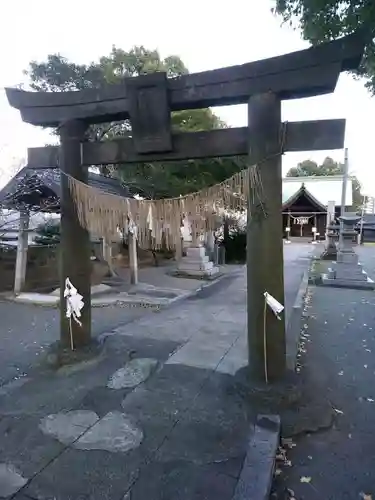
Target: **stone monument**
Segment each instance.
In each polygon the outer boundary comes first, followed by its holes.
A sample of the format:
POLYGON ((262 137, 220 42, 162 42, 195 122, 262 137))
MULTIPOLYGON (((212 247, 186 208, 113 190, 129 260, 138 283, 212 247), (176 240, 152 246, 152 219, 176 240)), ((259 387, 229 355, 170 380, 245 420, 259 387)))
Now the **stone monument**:
POLYGON ((285 229, 285 236, 284 243, 286 244, 290 244, 291 242, 289 235, 290 237, 290 229, 291 229, 288 225, 285 229))
POLYGON ((354 239, 356 236, 356 232, 354 228, 360 219, 358 215, 345 214, 339 218, 341 224, 340 228, 339 245, 337 256, 337 260, 333 267, 328 269, 328 274, 322 274, 322 280, 323 284, 333 286, 345 288, 350 288, 375 289, 374 281, 369 278, 358 260, 358 256, 354 251, 354 239))
POLYGON ((183 276, 188 276, 200 279, 211 279, 217 276, 220 272, 219 267, 215 266, 206 254, 206 249, 202 246, 194 246, 187 248, 185 257, 182 257, 178 264, 176 273, 175 274, 183 276))

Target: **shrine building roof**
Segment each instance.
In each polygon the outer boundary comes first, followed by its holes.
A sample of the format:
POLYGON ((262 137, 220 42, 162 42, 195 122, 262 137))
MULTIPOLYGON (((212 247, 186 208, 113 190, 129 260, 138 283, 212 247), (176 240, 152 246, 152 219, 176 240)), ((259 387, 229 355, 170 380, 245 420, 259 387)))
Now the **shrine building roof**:
MULTIPOLYGON (((287 205, 294 198, 298 198, 298 193, 304 191, 317 201, 321 205, 326 207, 330 201, 334 201, 336 206, 341 204, 341 199, 343 176, 340 175, 336 176, 287 177, 283 178, 282 193, 282 201, 283 205, 287 205)), ((352 180, 348 179, 346 194, 346 206, 351 206, 353 202, 352 191, 353 191, 352 180)))

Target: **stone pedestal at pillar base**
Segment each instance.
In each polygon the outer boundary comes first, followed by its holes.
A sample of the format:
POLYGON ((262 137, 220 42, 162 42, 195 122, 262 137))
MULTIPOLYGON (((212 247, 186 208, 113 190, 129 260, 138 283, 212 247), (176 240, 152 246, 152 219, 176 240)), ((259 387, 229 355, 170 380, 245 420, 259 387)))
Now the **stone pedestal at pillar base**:
POLYGON ((182 258, 178 264, 177 269, 175 274, 182 276, 187 276, 199 279, 211 279, 218 276, 220 273, 219 267, 214 266, 213 262, 209 260, 204 247, 191 247, 187 249, 186 256, 182 258))
POLYGON ((343 216, 339 219, 343 221, 343 227, 341 231, 342 240, 337 255, 337 260, 332 267, 328 269, 328 273, 322 275, 322 284, 332 286, 343 288, 362 289, 375 289, 375 282, 369 278, 358 260, 358 256, 353 249, 353 236, 355 233, 351 225, 356 221, 356 217, 343 216))
POLYGON ((322 274, 322 281, 323 285, 335 287, 339 288, 360 289, 364 289, 373 290, 375 289, 375 285, 374 281, 370 279, 367 275, 365 271, 363 271, 363 274, 360 280, 354 280, 356 279, 349 280, 345 278, 334 277, 334 278, 331 277, 330 272, 327 274, 322 274))
POLYGON ((374 281, 369 278, 367 274, 363 269, 361 264, 358 261, 358 255, 354 253, 350 254, 338 252, 337 261, 332 268, 328 268, 328 273, 322 275, 322 280, 324 285, 328 285, 345 288, 374 289, 375 285, 374 281))

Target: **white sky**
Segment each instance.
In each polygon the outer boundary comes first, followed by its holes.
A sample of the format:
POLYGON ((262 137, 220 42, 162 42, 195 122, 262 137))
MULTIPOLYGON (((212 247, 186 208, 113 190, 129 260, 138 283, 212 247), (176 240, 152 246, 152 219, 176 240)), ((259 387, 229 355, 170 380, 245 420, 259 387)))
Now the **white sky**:
MULTIPOLYGON (((234 0, 222 4, 212 0, 190 0, 184 3, 170 0, 141 0, 137 2, 118 0, 97 4, 89 0, 39 1, 20 0, 16 2, 8 2, 2 13, 0 27, 0 186, 9 179, 13 160, 26 157, 26 147, 41 146, 52 140, 47 132, 22 123, 19 113, 8 106, 3 87, 18 84, 25 78, 22 73, 31 60, 45 61, 47 54, 59 52, 74 62, 87 63, 109 53, 113 44, 124 49, 141 44, 150 49, 158 48, 163 57, 173 54, 179 55, 191 72, 244 63, 305 48, 308 44, 302 41, 298 32, 281 25, 280 20, 272 15, 270 10, 273 5, 272 0, 234 0)), ((364 88, 363 82, 354 81, 349 75, 341 75, 336 91, 331 95, 283 103, 283 119, 288 121, 331 118, 347 118, 346 145, 349 149, 350 170, 358 176, 366 194, 375 195, 375 101, 364 88)), ((339 161, 343 161, 343 150, 306 153, 289 153, 283 157, 284 174, 292 166, 307 158, 321 162, 327 154, 339 161)), ((234 106, 222 108, 216 108, 216 112, 232 126, 246 126, 246 106, 234 106)))

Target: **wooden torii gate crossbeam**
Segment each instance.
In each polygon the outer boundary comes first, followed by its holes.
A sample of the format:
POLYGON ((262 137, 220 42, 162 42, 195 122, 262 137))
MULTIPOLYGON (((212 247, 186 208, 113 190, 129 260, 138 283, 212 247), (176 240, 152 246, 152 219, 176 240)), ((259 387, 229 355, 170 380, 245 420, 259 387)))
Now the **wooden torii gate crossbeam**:
MULTIPOLYGON (((58 93, 29 92, 8 88, 6 92, 10 104, 20 110, 23 121, 39 126, 58 128, 61 146, 29 149, 29 164, 49 168, 59 166, 62 171, 87 184, 89 165, 160 161, 221 156, 249 155, 249 164, 257 164, 264 192, 264 200, 256 193, 249 199, 248 236, 247 248, 249 365, 256 379, 264 379, 263 318, 264 291, 267 291, 284 304, 282 221, 282 186, 281 155, 286 151, 302 151, 343 148, 345 120, 329 120, 281 124, 281 101, 325 94, 333 92, 341 71, 358 69, 364 51, 365 39, 361 31, 344 38, 290 54, 231 67, 168 79, 164 72, 124 79, 120 85, 108 85, 102 88, 58 93), (242 103, 248 103, 248 127, 193 133, 171 134, 171 111, 193 109, 242 103), (84 143, 84 134, 90 124, 130 119, 133 137, 101 143, 84 143)), ((69 189, 67 176, 61 175, 61 289, 67 275, 85 298, 81 328, 74 325, 75 346, 83 346, 90 342, 91 323, 89 237, 87 231, 80 226, 69 189)), ((286 345, 284 321, 279 321, 267 310, 267 360, 269 381, 280 379, 286 372, 286 345)), ((69 345, 69 328, 65 316, 65 303, 61 300, 61 339, 63 344, 69 345)))

